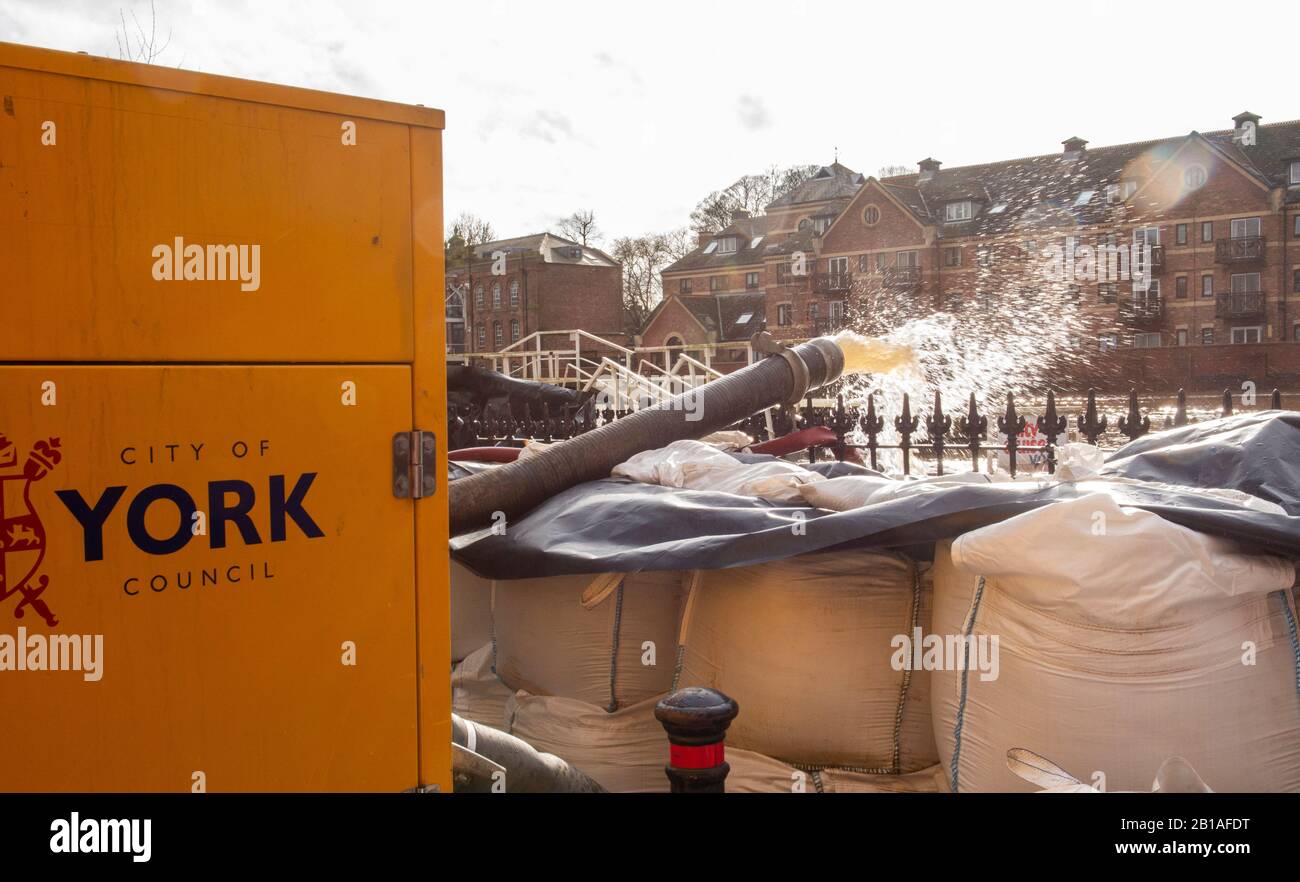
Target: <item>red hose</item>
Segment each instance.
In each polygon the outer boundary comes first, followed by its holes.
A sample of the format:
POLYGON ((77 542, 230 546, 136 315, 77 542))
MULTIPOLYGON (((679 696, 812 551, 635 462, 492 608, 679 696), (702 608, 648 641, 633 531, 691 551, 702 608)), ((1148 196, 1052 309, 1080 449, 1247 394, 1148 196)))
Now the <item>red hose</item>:
MULTIPOLYGON (((754 453, 768 454, 779 457, 795 453, 813 446, 822 447, 832 447, 840 441, 834 431, 824 426, 806 428, 775 439, 751 446, 750 451, 754 453)), ((859 464, 861 460, 854 448, 846 448, 845 459, 859 464)))

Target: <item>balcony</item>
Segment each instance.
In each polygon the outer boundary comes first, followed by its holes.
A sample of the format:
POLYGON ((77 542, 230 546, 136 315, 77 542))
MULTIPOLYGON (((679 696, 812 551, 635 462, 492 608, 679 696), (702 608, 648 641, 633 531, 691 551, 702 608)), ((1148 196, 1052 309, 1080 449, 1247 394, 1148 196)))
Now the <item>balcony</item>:
POLYGON ((1217 263, 1232 264, 1257 262, 1265 260, 1265 239, 1261 236, 1247 236, 1245 237, 1221 238, 1216 240, 1215 247, 1215 259, 1217 263))
POLYGON ((883 269, 883 282, 885 287, 896 290, 914 290, 920 286, 921 280, 921 267, 891 267, 883 269))
POLYGON ((1163 314, 1163 304, 1160 298, 1149 298, 1147 299, 1119 300, 1119 318, 1133 327, 1142 328, 1159 327, 1163 314))
POLYGON ((1216 317, 1226 319, 1264 318, 1266 309, 1264 293, 1259 290, 1249 292, 1235 292, 1216 295, 1216 317))
POLYGON ((813 278, 813 290, 817 293, 831 293, 848 291, 852 286, 853 275, 849 272, 829 272, 816 274, 813 278))
POLYGON ((813 322, 813 326, 814 336, 825 336, 832 335, 847 327, 845 320, 842 318, 822 319, 818 319, 813 322))

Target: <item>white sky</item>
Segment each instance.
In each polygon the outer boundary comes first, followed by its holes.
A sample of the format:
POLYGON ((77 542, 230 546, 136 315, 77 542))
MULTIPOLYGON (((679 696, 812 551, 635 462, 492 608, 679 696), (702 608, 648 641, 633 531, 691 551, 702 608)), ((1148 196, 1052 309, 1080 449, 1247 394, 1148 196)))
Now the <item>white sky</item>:
MULTIPOLYGON (((1112 2, 911 2, 645 2, 390 2, 386 0, 156 0, 160 30, 172 37, 160 64, 440 107, 448 113, 445 140, 447 217, 468 209, 488 219, 501 237, 537 232, 576 208, 593 208, 606 239, 685 226, 692 206, 707 193, 772 164, 829 163, 837 146, 841 162, 864 173, 931 155, 952 166, 1051 152, 1076 133, 1096 146, 1229 127, 1232 115, 1249 108, 1269 122, 1300 117, 1300 88, 1282 36, 1292 3, 1112 2)), ((149 23, 148 0, 0 0, 0 40, 115 56, 119 8, 149 23)))

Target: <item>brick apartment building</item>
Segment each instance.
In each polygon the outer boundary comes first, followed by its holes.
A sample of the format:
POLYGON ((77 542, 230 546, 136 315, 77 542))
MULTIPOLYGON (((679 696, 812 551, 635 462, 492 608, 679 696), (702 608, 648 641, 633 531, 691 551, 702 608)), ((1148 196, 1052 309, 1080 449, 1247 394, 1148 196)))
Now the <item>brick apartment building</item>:
MULTIPOLYGON (((973 309, 1010 321, 1027 301, 1051 296, 1071 308, 1078 333, 1072 343, 1092 363, 1103 353, 1187 347, 1168 357, 1196 373, 1195 358, 1223 365, 1253 352, 1300 375, 1300 349, 1260 346, 1300 340, 1300 121, 1261 125, 1259 116, 1243 112, 1229 130, 1093 149, 1080 137, 1067 138, 1060 153, 952 169, 933 159, 922 160, 917 173, 877 180, 837 164, 828 165, 755 218, 740 215, 722 232, 701 236, 699 249, 663 271, 664 300, 641 330, 642 345, 711 344, 718 355, 764 324, 777 338, 798 339, 834 331, 853 319, 883 313, 899 321, 943 309, 959 319, 973 309), (1057 255, 1122 251, 1135 259, 1127 274, 1047 278, 1052 248, 1057 255)), ((1086 261, 1061 261, 1086 271, 1086 261)))
MULTIPOLYGON (((603 252, 547 232, 528 236, 495 241, 468 248, 453 240, 446 253, 446 311, 448 355, 499 351, 535 332, 581 329, 616 342, 626 341, 622 300, 622 265, 603 252)), ((566 336, 557 334, 554 340, 542 336, 543 348, 561 348, 570 345, 566 336)))

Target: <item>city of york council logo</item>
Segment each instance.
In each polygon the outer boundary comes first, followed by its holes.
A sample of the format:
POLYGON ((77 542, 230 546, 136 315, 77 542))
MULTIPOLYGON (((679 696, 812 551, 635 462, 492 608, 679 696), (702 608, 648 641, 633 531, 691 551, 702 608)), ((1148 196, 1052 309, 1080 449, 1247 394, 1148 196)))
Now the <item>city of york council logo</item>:
POLYGON ((59 621, 41 597, 50 582, 47 575, 36 576, 45 556, 46 544, 45 531, 39 515, 31 505, 31 485, 45 477, 62 458, 60 438, 50 438, 36 442, 20 469, 17 464, 17 447, 0 432, 0 604, 13 594, 22 595, 13 611, 16 618, 22 618, 26 607, 30 606, 53 629, 59 621))

